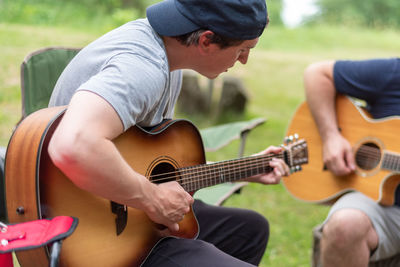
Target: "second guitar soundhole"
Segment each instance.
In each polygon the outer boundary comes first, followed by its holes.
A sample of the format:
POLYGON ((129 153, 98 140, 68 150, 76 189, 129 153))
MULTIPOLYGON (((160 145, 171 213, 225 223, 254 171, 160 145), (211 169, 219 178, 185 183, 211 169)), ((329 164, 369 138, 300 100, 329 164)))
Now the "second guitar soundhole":
POLYGON ((356 157, 356 163, 361 169, 366 170, 371 170, 377 167, 379 164, 381 160, 381 153, 380 149, 376 144, 372 143, 366 143, 359 147, 359 148, 356 152, 355 159, 356 157))

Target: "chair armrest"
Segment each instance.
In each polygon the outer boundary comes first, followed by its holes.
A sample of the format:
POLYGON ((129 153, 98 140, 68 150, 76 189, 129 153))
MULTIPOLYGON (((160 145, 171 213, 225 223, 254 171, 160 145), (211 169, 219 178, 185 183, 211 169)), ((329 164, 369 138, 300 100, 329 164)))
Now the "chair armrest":
POLYGON ((239 149, 239 156, 242 157, 243 153, 245 142, 248 132, 259 125, 263 124, 267 120, 263 118, 256 118, 248 121, 244 121, 222 124, 223 125, 214 126, 200 130, 201 135, 203 140, 203 144, 206 152, 216 151, 221 148, 227 145, 234 140, 241 138, 241 145, 239 149))

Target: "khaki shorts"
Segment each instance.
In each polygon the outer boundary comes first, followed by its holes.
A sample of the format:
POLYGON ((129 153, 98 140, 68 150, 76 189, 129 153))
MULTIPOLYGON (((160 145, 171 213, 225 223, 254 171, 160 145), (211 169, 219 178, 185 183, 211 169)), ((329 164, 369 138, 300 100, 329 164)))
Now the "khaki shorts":
POLYGON ((370 219, 378 235, 379 239, 378 247, 371 257, 370 261, 376 261, 382 259, 388 258, 396 254, 400 253, 400 207, 396 206, 383 206, 378 204, 368 197, 361 193, 357 192, 350 192, 341 197, 332 207, 325 222, 326 222, 335 211, 346 208, 357 209, 363 211, 370 219))

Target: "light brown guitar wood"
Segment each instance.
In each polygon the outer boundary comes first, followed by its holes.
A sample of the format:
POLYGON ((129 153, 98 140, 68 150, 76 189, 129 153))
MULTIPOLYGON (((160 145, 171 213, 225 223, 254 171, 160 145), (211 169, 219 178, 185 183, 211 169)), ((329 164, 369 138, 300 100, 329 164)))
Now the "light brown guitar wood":
MULTIPOLYGON (((332 201, 344 193, 353 190, 359 191, 370 197, 377 202, 384 205, 392 205, 394 202, 394 193, 397 186, 400 182, 400 176, 398 173, 389 171, 381 168, 382 161, 374 168, 367 170, 357 166, 357 171, 350 175, 343 177, 339 177, 335 176, 325 168, 322 159, 322 145, 318 131, 306 102, 299 106, 290 123, 287 130, 287 134, 290 135, 297 133, 307 140, 309 149, 309 164, 303 166, 302 172, 293 174, 283 179, 283 183, 286 188, 294 197, 308 202, 321 203, 327 203, 332 201)), ((398 141, 400 125, 399 117, 393 117, 376 120, 371 119, 362 109, 358 107, 346 96, 338 96, 336 104, 337 112, 338 124, 344 137, 348 139, 353 146, 353 151, 357 151, 362 145, 369 143, 376 146, 380 149, 381 157, 385 152, 400 153, 400 142, 398 141)))
MULTIPOLYGON (((36 180, 38 156, 40 155, 42 146, 42 137, 52 119, 62 112, 63 108, 51 108, 45 113, 35 113, 31 115, 29 120, 24 121, 19 124, 13 135, 7 148, 5 167, 5 178, 6 200, 8 217, 9 223, 15 223, 35 220, 40 218, 37 206, 39 202, 38 195, 37 178, 36 180), (20 210, 19 214, 16 210, 20 210)), ((48 266, 47 253, 45 249, 41 248, 18 252, 18 258, 22 266, 48 266)))
MULTIPOLYGON (((82 267, 93 266, 99 267, 126 266, 139 266, 152 248, 162 237, 152 221, 141 211, 128 207, 128 218, 126 227, 120 235, 116 235, 115 216, 111 211, 110 201, 96 196, 78 188, 53 165, 47 154, 47 144, 62 115, 56 116, 63 108, 55 108, 42 110, 27 118, 17 127, 9 147, 6 160, 6 183, 8 216, 11 223, 54 217, 58 215, 67 215, 79 218, 79 224, 73 235, 63 242, 60 258, 60 266, 82 267), (24 210, 24 214, 19 214, 15 211, 22 206, 24 210)), ((134 127, 130 129, 114 141, 121 154, 134 169, 144 175, 149 174, 156 165, 165 162, 178 168, 206 163, 202 143, 197 129, 186 121, 176 121, 173 125, 156 134, 148 134, 134 127)), ((48 266, 47 249, 36 249, 17 253, 18 260, 22 266, 48 266)), ((180 231, 170 235, 188 238, 196 238, 198 230, 197 220, 191 210, 180 223, 180 231)))

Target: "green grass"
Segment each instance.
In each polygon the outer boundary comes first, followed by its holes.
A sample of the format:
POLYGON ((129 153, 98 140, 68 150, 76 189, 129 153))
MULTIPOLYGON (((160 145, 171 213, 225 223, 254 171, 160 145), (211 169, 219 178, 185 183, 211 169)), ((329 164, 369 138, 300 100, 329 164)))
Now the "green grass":
MULTIPOLYGON (((241 78, 249 91, 251 98, 246 112, 240 119, 259 117, 267 118, 267 122, 250 133, 245 151, 246 155, 259 151, 267 146, 281 144, 288 124, 296 108, 304 99, 302 76, 306 66, 315 61, 340 58, 355 59, 378 57, 398 56, 398 47, 400 47, 400 37, 396 31, 377 31, 358 29, 348 29, 340 27, 321 27, 291 30, 282 28, 268 27, 260 41, 258 47, 251 52, 249 63, 245 67, 239 63, 225 75, 234 75, 241 78)), ((289 267, 310 266, 312 231, 313 227, 323 220, 329 207, 301 202, 291 197, 282 185, 266 186, 251 184, 243 189, 241 194, 231 197, 224 205, 242 207, 257 210, 269 219, 271 226, 271 236, 267 251, 260 266, 280 266, 289 267)), ((0 24, 0 115, 0 145, 6 146, 13 129, 21 115, 19 67, 25 56, 32 51, 47 46, 83 46, 102 34, 100 30, 96 32, 90 30, 53 27, 0 24)), ((207 153, 209 160, 220 160, 236 157, 238 145, 236 141, 217 153, 207 153)), ((202 127, 208 125, 202 117, 188 117, 202 127)))

